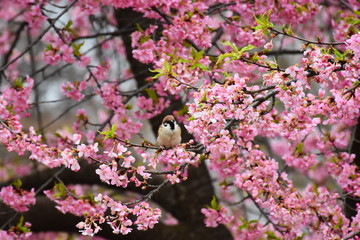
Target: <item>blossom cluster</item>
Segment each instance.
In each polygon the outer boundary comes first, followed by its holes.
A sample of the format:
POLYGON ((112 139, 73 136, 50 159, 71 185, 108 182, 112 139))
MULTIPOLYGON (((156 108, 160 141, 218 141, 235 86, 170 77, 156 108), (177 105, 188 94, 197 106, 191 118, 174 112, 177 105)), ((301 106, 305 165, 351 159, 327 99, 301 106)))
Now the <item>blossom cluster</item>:
POLYGON ((92 236, 96 233, 101 229, 98 223, 101 224, 105 222, 111 226, 113 233, 117 234, 121 233, 121 234, 125 235, 132 231, 131 226, 136 226, 138 230, 145 230, 153 228, 158 221, 160 216, 160 209, 156 208, 154 209, 150 207, 148 203, 145 202, 135 205, 135 207, 131 208, 119 201, 116 201, 106 195, 99 194, 93 199, 98 202, 102 208, 111 210, 111 216, 100 217, 99 219, 94 218, 90 216, 86 218, 85 222, 81 222, 77 224, 78 229, 79 228, 83 235, 87 235, 92 236), (135 217, 135 221, 131 216, 135 217))
POLYGON ((12 186, 9 186, 1 188, 0 195, 0 199, 7 205, 19 212, 25 212, 29 210, 28 206, 30 205, 34 205, 36 203, 35 194, 35 190, 31 188, 31 191, 27 191, 20 189, 15 188, 12 186))
MULTIPOLYGON (((85 218, 77 226, 82 234, 92 236, 100 231, 102 224, 109 224, 115 234, 127 234, 132 231, 152 229, 159 221, 161 210, 150 205, 151 197, 167 183, 177 184, 188 179, 187 168, 205 162, 212 176, 221 204, 201 209, 206 227, 226 225, 236 239, 294 238, 338 239, 359 234, 359 205, 355 216, 346 218, 339 199, 360 197, 360 176, 355 155, 350 152, 353 130, 360 116, 360 56, 359 1, 340 1, 300 0, 233 1, 223 0, 186 1, 182 0, 129 1, 93 0, 61 1, 32 0, 16 1, 3 0, 0 15, 1 94, 0 99, 0 144, 22 161, 19 166, 27 166, 10 173, 17 163, 11 154, 0 165, 0 180, 4 182, 17 175, 21 177, 36 171, 63 166, 79 174, 81 163, 95 166, 99 186, 71 185, 60 182, 51 189, 41 189, 63 214, 68 213, 85 218), (177 111, 177 118, 195 139, 170 149, 164 149, 152 143, 143 131, 144 122, 178 106, 175 102, 186 106, 177 111), (68 100, 76 102, 47 124, 53 114, 46 114, 44 105, 63 100, 46 101, 40 94, 49 91, 47 83, 50 79, 68 100), (143 16, 146 24, 137 24, 136 28, 121 26, 123 21, 117 13, 121 9, 129 9, 143 16), (149 191, 145 195, 126 202, 114 188, 133 188, 149 191), (143 70, 151 69, 152 77, 144 80, 133 59, 147 65, 143 70), (117 63, 126 56, 133 66, 129 67, 117 63), (248 217, 254 208, 261 216, 255 220, 248 217), (68 120, 61 129, 55 129, 60 118, 68 120), (297 54, 291 61, 283 60, 286 53, 297 54), (64 116, 75 108, 76 120, 64 116), (79 105, 91 99, 91 104, 80 109, 79 105), (296 179, 300 174, 305 180, 300 185, 296 179), (26 165, 31 159, 41 164, 26 165), (28 119, 38 126, 29 128, 28 119), (314 41, 314 33, 320 36, 314 41), (161 183, 153 186, 158 179, 161 183)), ((19 212, 24 212, 35 203, 35 189, 27 190, 5 185, 0 192, 2 202, 19 212)), ((0 230, 0 238, 29 237, 30 233, 17 234, 17 229, 0 230)), ((23 223, 25 230, 31 225, 23 223)))
POLYGON ((232 217, 229 217, 225 208, 223 207, 222 207, 218 210, 217 210, 209 208, 202 208, 201 211, 205 216, 205 225, 208 227, 216 227, 220 224, 227 224, 230 220, 231 222, 232 217))
POLYGON ((70 213, 77 216, 83 216, 85 212, 87 216, 100 216, 104 215, 105 210, 101 205, 97 205, 91 197, 91 195, 87 196, 81 186, 68 186, 66 187, 60 184, 55 186, 52 190, 45 190, 44 192, 46 196, 57 204, 56 208, 63 213, 70 213))

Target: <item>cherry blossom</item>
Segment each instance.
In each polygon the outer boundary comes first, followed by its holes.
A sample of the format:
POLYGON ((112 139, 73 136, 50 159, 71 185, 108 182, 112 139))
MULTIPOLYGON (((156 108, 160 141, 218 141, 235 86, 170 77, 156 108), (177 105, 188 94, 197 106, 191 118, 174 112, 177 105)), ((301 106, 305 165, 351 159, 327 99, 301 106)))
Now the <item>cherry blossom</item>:
POLYGON ((1 200, 12 208, 19 212, 25 212, 29 210, 28 205, 34 205, 36 201, 35 196, 35 190, 33 189, 32 188, 30 192, 19 189, 14 189, 13 186, 9 186, 1 188, 0 194, 1 200))
MULTIPOLYGON (((93 237, 110 226, 112 233, 126 235, 154 228, 161 218, 162 209, 170 211, 158 198, 161 191, 168 191, 176 204, 189 196, 172 196, 194 182, 206 185, 212 201, 197 207, 197 211, 204 220, 203 226, 214 228, 221 226, 236 239, 355 239, 359 232, 359 203, 350 205, 349 200, 360 198, 360 177, 356 147, 359 141, 356 128, 360 115, 360 52, 359 1, 339 1, 301 0, 232 1, 222 0, 186 1, 182 0, 132 1, 89 0, 61 1, 32 0, 16 1, 3 0, 0 9, 0 142, 4 153, 0 160, 1 202, 12 211, 30 214, 42 192, 61 214, 71 214, 81 218, 76 226, 80 234, 93 237), (182 128, 183 142, 174 148, 165 149, 156 145, 156 130, 163 115, 173 114, 182 128), (20 186, 8 183, 17 179, 27 180, 34 175, 48 177, 40 184, 20 186), (136 24, 127 22, 127 13, 136 19, 136 24), (87 174, 93 178, 87 183, 87 174), (76 176, 69 180, 67 175, 76 176)), ((31 224, 25 219, 14 222, 15 214, 0 232, 0 239, 30 239, 31 224)), ((189 224, 174 217, 170 223, 189 224)), ((186 192, 195 195, 200 186, 186 192)))

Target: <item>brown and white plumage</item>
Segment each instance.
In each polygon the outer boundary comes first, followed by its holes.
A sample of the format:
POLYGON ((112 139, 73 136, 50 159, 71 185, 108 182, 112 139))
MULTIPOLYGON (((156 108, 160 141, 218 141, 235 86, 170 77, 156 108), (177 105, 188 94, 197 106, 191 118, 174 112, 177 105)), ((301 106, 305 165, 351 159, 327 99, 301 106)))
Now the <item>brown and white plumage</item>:
POLYGON ((181 129, 179 125, 177 123, 173 115, 168 115, 163 119, 162 123, 159 128, 158 133, 157 141, 158 145, 167 148, 171 148, 181 143, 181 129))

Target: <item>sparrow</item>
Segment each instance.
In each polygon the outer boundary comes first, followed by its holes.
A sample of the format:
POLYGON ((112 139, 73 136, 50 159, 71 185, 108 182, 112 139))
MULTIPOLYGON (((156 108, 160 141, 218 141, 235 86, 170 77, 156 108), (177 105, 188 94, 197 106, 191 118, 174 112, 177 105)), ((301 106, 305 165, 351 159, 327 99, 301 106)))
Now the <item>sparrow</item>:
POLYGON ((157 142, 160 147, 168 148, 172 148, 177 145, 180 144, 181 140, 181 129, 179 125, 177 123, 173 115, 168 115, 163 119, 162 123, 159 128, 158 133, 157 142))

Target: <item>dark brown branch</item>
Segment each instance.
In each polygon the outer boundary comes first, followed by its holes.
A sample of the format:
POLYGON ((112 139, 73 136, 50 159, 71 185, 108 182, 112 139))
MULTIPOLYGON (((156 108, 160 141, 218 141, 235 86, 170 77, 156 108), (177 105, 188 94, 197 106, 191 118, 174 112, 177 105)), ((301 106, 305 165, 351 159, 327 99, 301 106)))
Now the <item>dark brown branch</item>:
POLYGON ((85 39, 89 39, 101 37, 110 36, 114 37, 132 33, 132 32, 137 29, 133 28, 134 29, 127 29, 110 32, 98 33, 92 35, 80 36, 73 39, 72 38, 72 42, 74 42, 85 39))
MULTIPOLYGON (((37 120, 37 127, 38 129, 42 129, 43 125, 43 118, 41 109, 39 105, 35 105, 35 108, 37 120)), ((31 71, 34 72, 36 68, 35 54, 33 48, 32 48, 30 49, 29 50, 31 71)), ((40 98, 40 89, 38 88, 34 88, 35 102, 38 102, 40 98)), ((31 45, 32 40, 31 37, 31 30, 28 26, 27 31, 27 40, 29 45, 31 45)), ((40 130, 40 134, 43 136, 45 136, 44 132, 40 130)), ((35 83, 37 82, 36 79, 34 79, 35 83)))
POLYGON ((148 201, 151 200, 151 199, 153 195, 154 194, 162 189, 166 184, 170 182, 169 178, 168 180, 167 178, 165 181, 156 187, 157 188, 153 190, 148 193, 141 198, 137 200, 125 203, 122 203, 127 206, 136 204, 144 201, 148 201))
POLYGON ((165 20, 167 24, 171 25, 173 24, 170 16, 167 15, 161 11, 157 8, 155 7, 150 8, 157 13, 165 20))
POLYGON ((275 50, 267 52, 265 52, 262 54, 269 56, 276 55, 274 56, 283 55, 292 55, 296 54, 303 55, 304 51, 300 50, 283 49, 278 49, 280 50, 275 50))
POLYGON ((347 2, 343 0, 339 0, 340 3, 348 9, 353 12, 354 12, 354 10, 351 5, 347 3, 347 2))
POLYGON ((223 8, 234 5, 236 5, 236 2, 232 2, 228 3, 217 3, 209 7, 208 9, 205 13, 206 15, 210 15, 214 13, 214 12, 218 12, 222 10, 223 10, 223 8))
POLYGON ((272 71, 278 71, 285 72, 285 69, 283 69, 279 67, 276 68, 268 66, 269 65, 264 65, 257 62, 255 62, 251 60, 247 59, 243 57, 242 56, 239 60, 243 61, 244 62, 258 66, 272 71))
POLYGON ((12 42, 12 46, 11 44, 9 51, 4 55, 4 57, 3 61, 2 66, 5 66, 8 62, 9 59, 13 52, 13 51, 15 48, 19 39, 20 39, 20 36, 22 31, 26 25, 26 23, 22 23, 18 29, 15 34, 15 38, 12 42))

